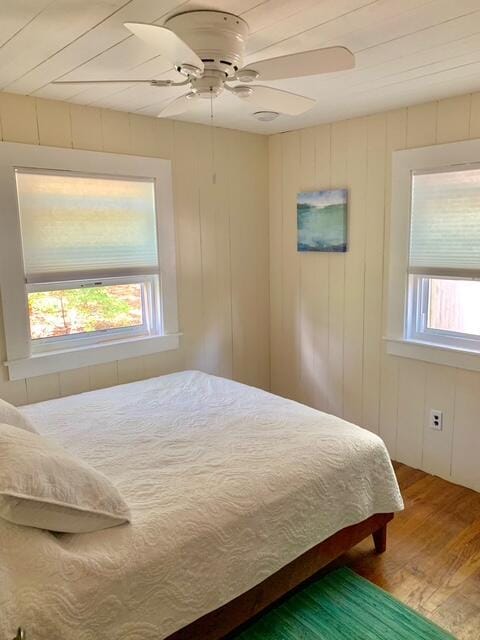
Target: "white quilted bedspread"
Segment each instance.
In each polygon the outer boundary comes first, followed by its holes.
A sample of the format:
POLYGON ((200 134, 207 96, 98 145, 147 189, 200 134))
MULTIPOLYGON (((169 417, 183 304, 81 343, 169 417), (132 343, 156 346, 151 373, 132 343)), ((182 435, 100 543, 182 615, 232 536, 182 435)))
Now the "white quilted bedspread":
POLYGON ((132 524, 94 533, 57 535, 0 521, 0 638, 9 640, 18 624, 25 627, 31 640, 159 640, 254 586, 303 552, 345 526, 356 523, 377 512, 402 510, 402 501, 385 446, 376 435, 336 418, 254 388, 197 372, 190 371, 27 406, 24 411, 42 434, 48 435, 104 473, 117 485, 132 509, 132 524))

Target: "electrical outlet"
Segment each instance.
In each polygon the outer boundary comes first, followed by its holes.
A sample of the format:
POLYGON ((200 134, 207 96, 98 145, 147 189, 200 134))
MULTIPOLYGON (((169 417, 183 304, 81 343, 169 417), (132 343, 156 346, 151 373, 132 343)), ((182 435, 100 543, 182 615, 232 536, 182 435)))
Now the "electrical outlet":
POLYGON ((443 429, 443 415, 442 411, 433 409, 430 412, 430 428, 440 431, 443 429))

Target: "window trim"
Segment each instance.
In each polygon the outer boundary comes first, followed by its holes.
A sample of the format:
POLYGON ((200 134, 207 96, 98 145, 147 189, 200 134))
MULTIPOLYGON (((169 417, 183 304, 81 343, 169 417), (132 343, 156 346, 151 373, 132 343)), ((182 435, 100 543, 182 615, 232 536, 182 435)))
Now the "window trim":
MULTIPOLYGON (((179 348, 175 242, 171 161, 162 159, 4 142, 0 142, 0 192, 2 196, 2 219, 3 231, 0 235, 0 283, 2 298, 9 378, 13 380, 66 370, 179 348), (157 216, 157 243, 159 259, 158 273, 162 323, 161 331, 155 335, 135 337, 129 340, 115 340, 111 342, 40 354, 32 354, 20 229, 15 176, 16 168, 79 174, 92 174, 115 178, 128 177, 154 180, 155 201, 157 216)), ((110 274, 98 274, 97 281, 110 274)))
MULTIPOLYGON (((480 140, 465 141, 392 152, 392 185, 390 230, 387 319, 385 339, 388 354, 473 370, 480 371, 480 353, 477 349, 467 348, 445 344, 436 344, 409 336, 408 329, 408 266, 411 211, 411 190, 413 173, 443 170, 461 170, 480 164, 480 140)), ((425 274, 441 277, 448 274, 425 274)))

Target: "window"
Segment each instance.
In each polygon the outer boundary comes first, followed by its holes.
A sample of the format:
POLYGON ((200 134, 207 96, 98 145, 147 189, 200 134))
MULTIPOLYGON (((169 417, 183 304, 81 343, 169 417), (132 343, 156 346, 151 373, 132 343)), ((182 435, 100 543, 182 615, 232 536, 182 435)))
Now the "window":
POLYGON ((475 140, 393 153, 392 172, 392 204, 390 238, 389 293, 387 339, 388 351, 393 354, 476 370, 480 369, 480 141, 475 140))
POLYGON ((86 340, 94 342, 151 334, 155 318, 156 305, 152 302, 157 285, 157 279, 153 277, 137 282, 135 278, 118 278, 99 281, 66 282, 43 285, 27 285, 27 296, 31 339, 35 342, 31 347, 38 351, 63 345, 68 346, 85 344, 86 340))
POLYGON ((15 169, 32 349, 33 353, 143 335, 159 334, 161 320, 158 299, 158 262, 154 186, 152 180, 117 178, 15 169))
POLYGON ((460 279, 427 277, 414 275, 409 278, 409 334, 412 339, 442 345, 474 350, 480 350, 480 281, 460 279))
POLYGON ((36 375, 151 353, 178 347, 175 259, 170 163, 165 160, 0 143, 0 189, 4 197, 5 231, 0 237, 0 269, 10 379, 36 375))
POLYGON ((480 168, 470 168, 418 173, 412 174, 412 187, 409 260, 407 337, 417 340, 436 344, 480 351, 480 246, 480 168))

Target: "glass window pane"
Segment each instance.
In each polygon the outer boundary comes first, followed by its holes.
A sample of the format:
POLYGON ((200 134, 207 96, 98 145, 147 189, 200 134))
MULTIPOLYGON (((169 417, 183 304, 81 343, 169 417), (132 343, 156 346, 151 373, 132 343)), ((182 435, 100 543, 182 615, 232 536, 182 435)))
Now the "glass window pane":
POLYGON ((142 301, 143 285, 139 283, 131 284, 91 287, 50 291, 33 292, 28 294, 28 301, 31 335, 32 339, 46 338, 86 333, 96 331, 141 326, 144 322, 142 301))
POLYGON ((464 280, 441 279, 431 278, 429 292, 428 329, 449 331, 453 332, 480 335, 480 281, 464 280))

